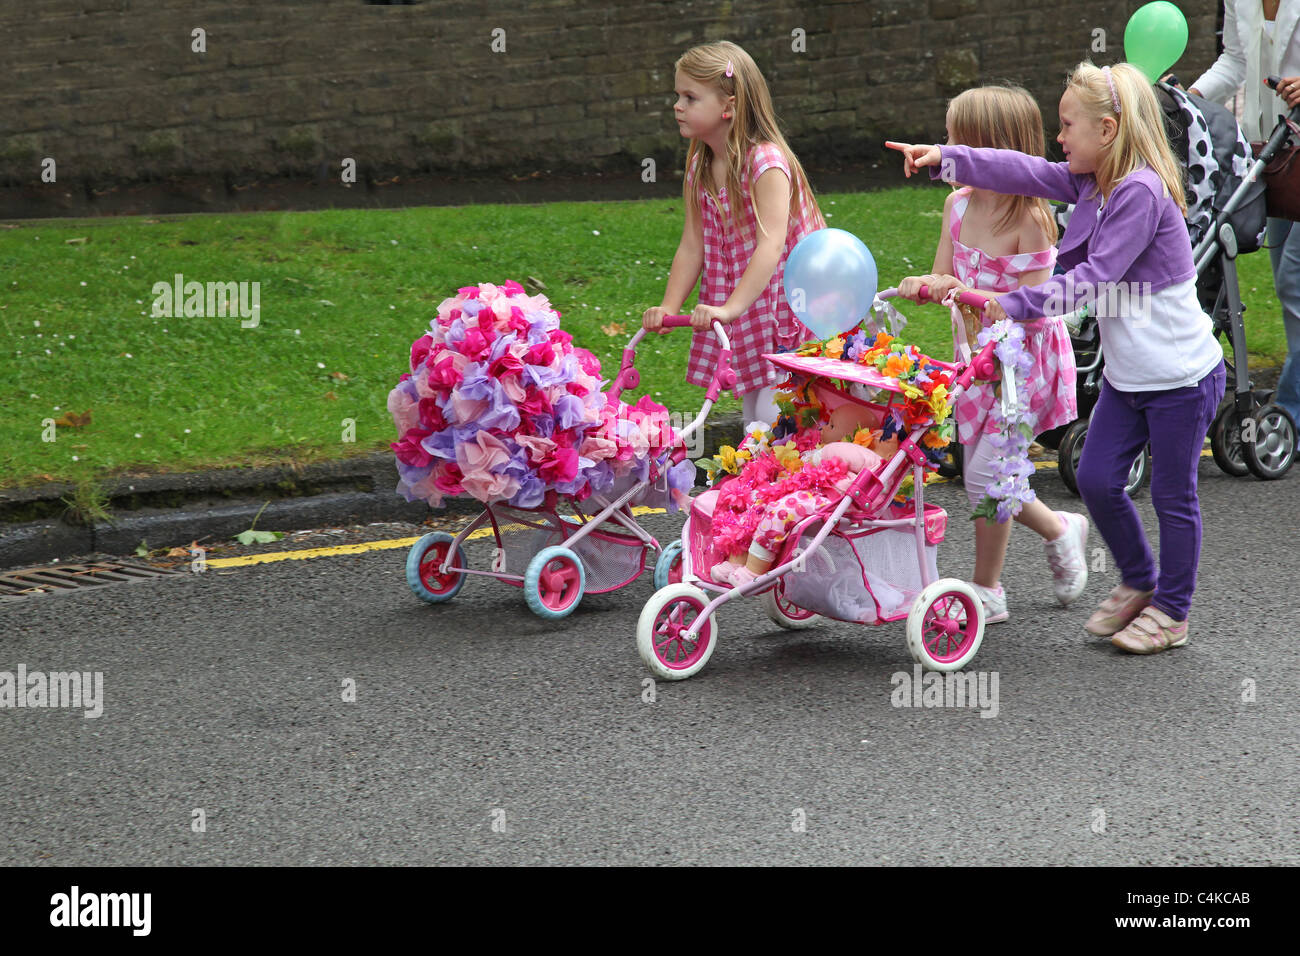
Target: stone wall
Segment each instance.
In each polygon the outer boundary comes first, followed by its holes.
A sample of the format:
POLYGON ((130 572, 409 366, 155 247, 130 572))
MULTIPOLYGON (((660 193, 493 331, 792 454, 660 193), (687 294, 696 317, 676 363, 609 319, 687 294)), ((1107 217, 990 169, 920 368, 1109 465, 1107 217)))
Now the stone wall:
MULTIPOLYGON (((1123 25, 1140 2, 991 0, 887 0, 799 4, 790 0, 744 2, 535 0, 524 3, 418 2, 391 5, 355 0, 188 2, 184 0, 11 0, 0 7, 6 83, 0 93, 0 185, 39 185, 42 159, 55 158, 60 183, 131 183, 185 175, 240 177, 275 175, 336 177, 344 156, 355 158, 362 178, 413 172, 555 169, 637 171, 646 156, 678 168, 685 151, 672 120, 673 60, 694 43, 726 38, 745 46, 767 76, 782 125, 805 163, 870 158, 886 137, 934 138, 942 133, 945 100, 968 85, 999 80, 1020 81, 1039 97, 1051 135, 1064 73, 1086 55, 1103 64, 1122 58, 1123 25), (206 32, 206 52, 193 51, 193 30, 206 32), (793 50, 795 31, 802 31, 806 52, 793 50)), ((1177 68, 1187 83, 1214 58, 1216 0, 1179 0, 1191 27, 1192 43, 1177 68)))

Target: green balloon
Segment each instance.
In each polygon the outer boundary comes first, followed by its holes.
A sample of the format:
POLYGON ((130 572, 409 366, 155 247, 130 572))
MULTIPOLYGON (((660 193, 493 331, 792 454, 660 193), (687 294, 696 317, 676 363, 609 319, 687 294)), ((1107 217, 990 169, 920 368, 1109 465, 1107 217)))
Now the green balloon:
POLYGON ((1179 8, 1167 0, 1157 0, 1141 7, 1132 15, 1125 29, 1124 46, 1127 61, 1141 70, 1152 83, 1157 82, 1182 55, 1186 48, 1188 37, 1187 21, 1179 8))

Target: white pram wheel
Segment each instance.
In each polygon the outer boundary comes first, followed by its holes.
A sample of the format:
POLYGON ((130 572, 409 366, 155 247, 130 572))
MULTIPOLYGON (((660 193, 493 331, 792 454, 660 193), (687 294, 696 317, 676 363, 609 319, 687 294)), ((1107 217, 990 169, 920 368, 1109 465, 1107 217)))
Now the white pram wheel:
POLYGON ((717 633, 712 614, 700 620, 700 613, 711 599, 699 588, 686 583, 675 583, 661 589, 654 594, 643 608, 637 626, 637 646, 642 660, 656 677, 666 680, 680 680, 691 676, 703 668, 711 656, 717 641, 717 633), (695 628, 697 632, 693 639, 684 637, 682 632, 695 628))
POLYGON ((927 670, 947 672, 961 670, 976 654, 982 641, 984 629, 984 610, 982 601, 969 585, 957 579, 940 579, 922 590, 915 600, 906 622, 906 634, 909 653, 927 670))
POLYGON ((783 580, 777 582, 776 586, 762 593, 759 598, 762 607, 769 618, 780 627, 791 630, 798 630, 811 627, 820 622, 820 615, 799 607, 785 599, 783 591, 783 580))

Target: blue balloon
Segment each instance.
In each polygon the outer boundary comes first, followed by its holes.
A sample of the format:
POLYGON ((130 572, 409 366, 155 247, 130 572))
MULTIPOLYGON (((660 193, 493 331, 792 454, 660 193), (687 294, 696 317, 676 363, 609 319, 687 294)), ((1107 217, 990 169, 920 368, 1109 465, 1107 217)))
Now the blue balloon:
POLYGON ((798 242, 788 257, 784 273, 784 287, 787 300, 798 319, 820 339, 827 339, 852 329, 867 316, 876 295, 878 275, 874 259, 865 244, 853 234, 841 229, 825 228, 808 234, 798 242))

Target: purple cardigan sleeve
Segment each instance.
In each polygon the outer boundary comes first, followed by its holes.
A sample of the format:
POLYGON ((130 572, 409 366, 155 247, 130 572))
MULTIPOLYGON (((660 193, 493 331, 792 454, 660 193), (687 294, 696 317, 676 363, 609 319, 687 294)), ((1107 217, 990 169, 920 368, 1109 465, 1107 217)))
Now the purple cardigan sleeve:
POLYGON ((1088 247, 1088 258, 1074 268, 1043 283, 999 296, 998 301, 1011 319, 1024 322, 1045 315, 1055 317, 1074 311, 1080 303, 1067 301, 1067 290, 1075 299, 1104 288, 1104 284, 1122 282, 1139 256, 1152 244, 1160 221, 1160 207, 1156 197, 1140 182, 1121 183, 1111 194, 1103 232, 1101 223, 1095 229, 1088 247))
POLYGON ((944 145, 940 147, 941 159, 938 167, 929 167, 931 179, 945 178, 962 184, 987 189, 1006 194, 1036 196, 1073 203, 1077 202, 1082 188, 1093 182, 1092 178, 1070 174, 1067 163, 1054 163, 1013 150, 944 145))

